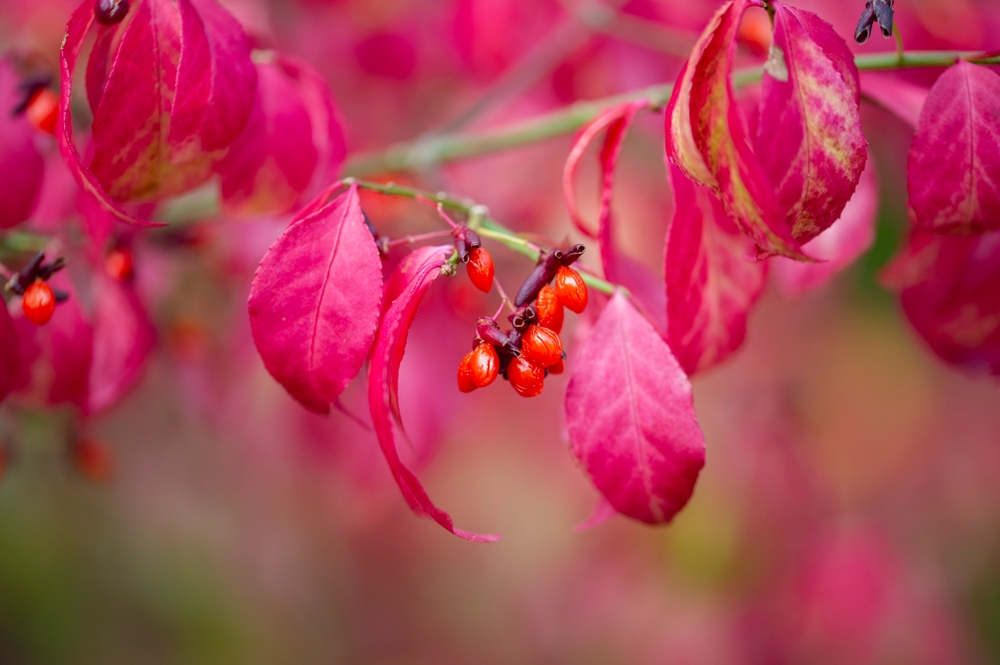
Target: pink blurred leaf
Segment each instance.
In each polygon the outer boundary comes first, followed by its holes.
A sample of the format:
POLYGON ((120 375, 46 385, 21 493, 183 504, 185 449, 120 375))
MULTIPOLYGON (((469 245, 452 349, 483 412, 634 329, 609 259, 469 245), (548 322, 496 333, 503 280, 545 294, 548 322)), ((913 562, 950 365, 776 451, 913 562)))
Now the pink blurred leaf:
POLYGON ((256 272, 249 299, 249 315, 254 342, 268 371, 292 396, 306 407, 319 413, 328 414, 331 405, 360 370, 369 352, 378 322, 382 291, 381 261, 371 235, 364 223, 356 185, 308 215, 297 217, 269 249, 256 272))
POLYGON ((578 533, 583 533, 599 526, 619 514, 612 504, 602 495, 598 495, 595 504, 589 517, 585 520, 573 528, 573 532, 578 533))
POLYGON ((37 335, 43 336, 41 360, 48 363, 48 371, 39 373, 50 382, 43 388, 47 402, 51 404, 71 404, 86 410, 90 391, 90 374, 93 363, 94 349, 94 336, 93 325, 82 309, 78 293, 70 279, 63 273, 58 273, 51 281, 54 287, 69 293, 69 299, 58 306, 52 320, 40 331, 36 328, 37 335))
POLYGON ((6 398, 14 386, 16 377, 19 354, 18 341, 13 321, 8 311, 5 303, 0 302, 0 401, 6 398))
POLYGON ((752 262, 753 244, 730 221, 718 200, 708 188, 697 185, 684 176, 676 166, 670 166, 670 174, 674 197, 674 214, 666 233, 665 261, 667 340, 678 361, 690 376, 703 371, 723 361, 741 345, 745 337, 748 314, 764 289, 768 269, 766 262, 752 262))
POLYGON ((309 188, 319 180, 325 184, 334 176, 344 157, 343 135, 325 82, 305 64, 286 57, 277 57, 273 61, 258 63, 258 86, 256 103, 246 126, 217 168, 220 174, 223 202, 228 212, 245 214, 282 213, 292 208, 309 188))
POLYGON ((674 88, 666 112, 666 150, 668 158, 689 178, 714 190, 727 213, 741 231, 751 237, 765 253, 805 259, 785 222, 772 188, 757 158, 748 145, 742 113, 735 99, 730 78, 740 20, 747 8, 763 6, 761 0, 729 0, 717 12, 699 39, 674 88))
POLYGON ((93 351, 89 374, 86 413, 91 414, 103 411, 116 404, 136 383, 155 344, 156 333, 135 290, 130 286, 96 272, 93 330, 93 351))
POLYGON ((1000 113, 997 108, 1000 97, 1000 76, 985 67, 961 61, 938 78, 931 90, 922 111, 909 156, 907 169, 908 189, 915 226, 938 233, 962 233, 1000 230, 1000 113))
POLYGON ((892 113, 915 129, 919 122, 920 114, 929 92, 927 88, 915 85, 899 78, 899 75, 873 72, 865 72, 860 78, 862 93, 865 99, 879 106, 892 113))
POLYGON ((780 257, 773 259, 773 275, 780 288, 788 295, 795 296, 820 288, 869 249, 874 241, 879 204, 878 180, 873 162, 869 160, 856 189, 838 221, 804 246, 804 250, 820 262, 816 263, 799 262, 780 257))
POLYGON ((668 347, 649 322, 618 292, 613 296, 593 328, 579 355, 579 361, 568 386, 565 405, 566 421, 573 453, 599 491, 619 513, 653 525, 670 521, 688 501, 705 460, 704 440, 695 415, 690 383, 668 347))
POLYGON ((34 130, 23 115, 12 115, 12 111, 20 104, 23 92, 18 89, 19 78, 10 62, 5 59, 0 61, 0 229, 13 227, 28 218, 38 201, 43 178, 44 162, 34 143, 34 130))
POLYGON ((861 129, 859 110, 859 80, 852 53, 830 25, 812 13, 774 2, 774 38, 768 62, 764 68, 759 129, 755 144, 756 153, 775 191, 786 225, 797 242, 806 243, 838 219, 857 185, 867 159, 867 143, 861 129))
POLYGON ((989 373, 995 376, 1000 375, 1000 231, 976 235, 935 235, 915 228, 908 242, 882 275, 884 284, 899 291, 903 309, 912 325, 937 355, 947 362, 974 373, 989 373))
POLYGON ((376 434, 393 476, 410 508, 418 515, 430 517, 451 533, 468 540, 479 542, 491 542, 499 539, 499 535, 480 535, 456 529, 450 515, 434 505, 417 478, 401 461, 396 446, 391 404, 394 387, 405 348, 408 331, 422 299, 452 252, 452 246, 426 248, 418 254, 420 261, 404 262, 397 270, 397 274, 390 278, 388 286, 402 287, 391 301, 385 312, 372 349, 368 373, 368 399, 376 434))

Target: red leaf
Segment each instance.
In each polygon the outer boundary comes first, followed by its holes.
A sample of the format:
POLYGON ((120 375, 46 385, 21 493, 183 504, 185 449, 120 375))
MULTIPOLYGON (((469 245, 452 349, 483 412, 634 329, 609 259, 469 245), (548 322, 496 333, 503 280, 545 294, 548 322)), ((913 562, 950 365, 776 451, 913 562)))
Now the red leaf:
POLYGON ((807 263, 776 256, 773 260, 773 275, 780 288, 788 295, 795 296, 820 288, 869 249, 874 241, 879 204, 878 181, 873 161, 869 160, 852 198, 845 207, 839 220, 803 247, 806 252, 817 259, 818 263, 807 263))
POLYGON ((38 201, 43 178, 44 162, 35 145, 33 137, 34 131, 24 116, 13 116, 10 111, 20 103, 23 92, 18 89, 19 77, 7 59, 0 61, 0 229, 13 227, 28 218, 38 201))
POLYGON ((372 344, 378 322, 382 291, 381 261, 371 235, 365 226, 356 185, 334 200, 307 215, 298 216, 269 249, 257 270, 249 298, 249 315, 254 341, 268 371, 292 396, 309 409, 324 414, 360 370, 372 344))
POLYGON ((907 244, 882 276, 886 284, 899 290, 903 308, 912 325, 939 357, 970 372, 983 372, 1000 376, 1000 232, 972 235, 939 236, 915 229, 907 244))
POLYGON ((0 302, 0 403, 8 395, 14 386, 16 377, 19 358, 18 340, 14 325, 5 303, 0 302))
POLYGON ((751 237, 764 252, 805 259, 785 222, 772 188, 757 158, 749 147, 745 134, 743 117, 734 96, 730 78, 740 20, 747 7, 762 6, 761 0, 731 0, 720 8, 699 39, 674 88, 666 112, 666 149, 668 158, 689 178, 714 190, 725 210, 741 231, 751 237))
POLYGON ((667 230, 665 253, 665 270, 667 313, 667 339, 680 364, 690 376, 703 371, 724 360, 738 348, 744 340, 748 313, 762 292, 766 281, 767 263, 747 260, 753 254, 753 243, 739 232, 726 215, 719 201, 707 188, 696 185, 684 176, 676 166, 670 166, 671 180, 674 193, 674 215, 667 230))
POLYGON ((755 143, 757 155, 774 189, 787 226, 796 242, 806 243, 837 220, 856 187, 867 159, 867 144, 860 125, 858 73, 850 50, 829 24, 810 12, 795 9, 774 2, 774 39, 762 83, 762 102, 758 135, 755 143))
POLYGON ((465 539, 478 542, 491 542, 499 539, 499 535, 479 535, 456 529, 450 516, 432 503, 416 476, 401 462, 396 446, 391 405, 399 368, 405 349, 407 334, 422 299, 452 252, 452 246, 419 249, 418 260, 405 261, 388 281, 386 302, 390 302, 384 315, 372 350, 368 374, 368 399, 376 434, 391 471, 408 505, 416 514, 429 517, 450 532, 465 539), (390 286, 396 295, 390 299, 390 286))
POLYGON ((920 228, 938 233, 961 233, 1000 230, 1000 87, 1000 76, 985 67, 961 61, 941 76, 931 89, 922 111, 909 156, 907 171, 910 205, 914 213, 914 223, 920 228))
POLYGON ((667 523, 688 502, 705 459, 704 440, 694 412, 690 383, 662 338, 620 293, 616 293, 600 316, 579 354, 579 361, 567 388, 565 409, 572 452, 602 494, 619 513, 650 524, 667 523))

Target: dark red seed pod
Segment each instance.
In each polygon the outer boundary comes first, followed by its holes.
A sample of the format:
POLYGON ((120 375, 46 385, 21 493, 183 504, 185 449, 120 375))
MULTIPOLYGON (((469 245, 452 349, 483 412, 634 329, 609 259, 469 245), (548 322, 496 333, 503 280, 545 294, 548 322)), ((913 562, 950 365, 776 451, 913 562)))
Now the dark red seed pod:
POLYGON ((477 325, 477 334, 479 338, 495 346, 502 347, 509 345, 509 338, 505 333, 501 331, 496 321, 487 317, 483 317, 478 320, 477 325))
POLYGON ((546 369, 548 372, 554 375, 559 375, 564 373, 564 360, 561 358, 558 362, 546 369))
POLYGON ((463 225, 455 228, 452 233, 457 254, 463 263, 468 263, 470 259, 470 254, 472 250, 481 247, 481 238, 475 231, 463 225))
POLYGON ((554 284, 554 289, 560 301, 565 307, 578 314, 583 312, 588 302, 588 293, 586 285, 578 272, 571 268, 563 266, 558 269, 554 284))
POLYGON ((471 249, 469 255, 469 261, 466 266, 469 277, 475 287, 488 294, 492 287, 494 276, 494 266, 492 258, 487 250, 480 247, 471 249))
POLYGON ((534 364, 543 368, 548 368, 562 360, 562 345, 558 334, 547 328, 537 325, 531 325, 523 335, 521 342, 521 349, 522 357, 534 364))
POLYGON ((517 393, 524 397, 533 397, 539 395, 543 390, 545 374, 544 369, 528 361, 523 356, 511 361, 507 369, 508 379, 517 393))
POLYGON ((515 297, 515 306, 520 307, 534 300, 541 288, 553 280, 564 256, 561 250, 555 250, 540 258, 539 262, 522 285, 515 297))
POLYGON ((39 279, 26 289, 22 301, 22 310, 26 318, 33 323, 40 326, 46 324, 52 318, 56 305, 55 295, 51 287, 44 281, 39 279))
POLYGON ((560 301, 554 289, 550 286, 546 285, 540 291, 536 299, 535 308, 537 312, 538 320, 538 324, 552 330, 557 333, 561 332, 564 321, 564 306, 560 301))
POLYGON ((464 356, 458 368, 457 377, 458 387, 461 393, 468 393, 473 391, 478 387, 474 378, 473 369, 473 359, 474 351, 464 356))
POLYGON ((569 266, 582 256, 586 249, 583 244, 576 244, 567 249, 562 251, 561 265, 565 266, 569 266))
POLYGON ((128 0, 95 0, 94 9, 97 21, 105 25, 114 25, 120 23, 125 17, 129 10, 129 4, 128 0))
POLYGON ((495 381, 499 373, 499 357, 493 345, 488 343, 482 343, 472 352, 471 367, 471 371, 474 382, 477 387, 486 387, 495 381))
POLYGON ((537 311, 531 305, 522 307, 508 315, 508 320, 515 330, 522 332, 538 320, 537 311))

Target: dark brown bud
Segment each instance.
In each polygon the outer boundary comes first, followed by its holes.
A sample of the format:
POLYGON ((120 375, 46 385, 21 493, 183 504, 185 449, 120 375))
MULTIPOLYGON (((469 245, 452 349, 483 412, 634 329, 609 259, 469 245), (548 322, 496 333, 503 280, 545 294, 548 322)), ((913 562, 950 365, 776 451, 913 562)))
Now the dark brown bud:
POLYGON ((129 4, 128 0, 95 0, 94 8, 96 20, 104 25, 114 25, 120 23, 125 17, 129 10, 129 4))

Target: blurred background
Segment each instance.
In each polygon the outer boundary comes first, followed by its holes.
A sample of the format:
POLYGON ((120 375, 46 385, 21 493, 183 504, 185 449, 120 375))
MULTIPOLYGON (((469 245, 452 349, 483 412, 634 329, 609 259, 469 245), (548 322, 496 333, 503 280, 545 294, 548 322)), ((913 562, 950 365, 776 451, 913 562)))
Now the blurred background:
MULTIPOLYGON (((567 375, 551 378, 539 399, 521 400, 505 384, 461 396, 454 372, 480 317, 498 304, 463 280, 439 280, 421 308, 402 368, 401 402, 413 449, 407 451, 432 497, 466 529, 505 536, 491 546, 467 543, 412 515, 396 489, 371 431, 342 414, 320 419, 299 407, 265 371, 250 340, 245 304, 253 269, 288 219, 205 220, 193 242, 168 242, 169 232, 136 245, 136 277, 159 330, 159 346, 136 391, 88 428, 113 449, 115 477, 107 484, 91 484, 74 472, 64 446, 70 412, 4 404, 4 426, 18 444, 0 485, 0 664, 237 663, 491 664, 496 663, 919 664, 1000 662, 1000 389, 992 379, 963 376, 929 354, 877 277, 905 233, 905 163, 912 129, 884 111, 865 105, 862 116, 881 184, 878 236, 872 251, 822 290, 791 300, 771 285, 752 316, 746 344, 734 359, 695 380, 695 400, 709 455, 692 501, 670 526, 652 529, 620 517, 583 534, 572 529, 587 516, 597 496, 566 450, 560 413, 567 375)), ((570 0, 226 0, 260 46, 300 56, 323 73, 336 96, 353 156, 442 130, 478 131, 590 99, 671 80, 718 3, 705 0, 636 0, 598 5, 570 0)), ((571 136, 414 173, 380 175, 482 201, 503 224, 560 242, 572 238, 559 183, 571 136)), ((642 117, 625 143, 614 195, 622 247, 653 270, 662 273, 662 240, 672 207, 663 164, 662 117, 642 117)), ((896 19, 909 49, 1000 48, 1000 3, 989 0, 899 0, 896 19)), ((57 73, 59 43, 74 2, 0 0, 0 46, 57 73)), ((426 210, 397 200, 366 196, 364 208, 380 231, 392 236, 439 228, 426 210)), ((801 1, 849 39, 864 2, 801 1)), ((766 13, 752 9, 741 36, 741 60, 761 62, 769 39, 766 13)), ((522 258, 496 247, 497 273, 511 291, 532 268, 522 258)), ((591 215, 597 207, 595 158, 580 177, 591 215)), ((365 414, 364 385, 352 385, 343 402, 350 413, 365 414)), ((939 70, 904 73, 912 84, 930 86, 939 70)), ((895 48, 877 35, 859 53, 895 48)), ((589 319, 570 317, 581 333, 589 319)))

